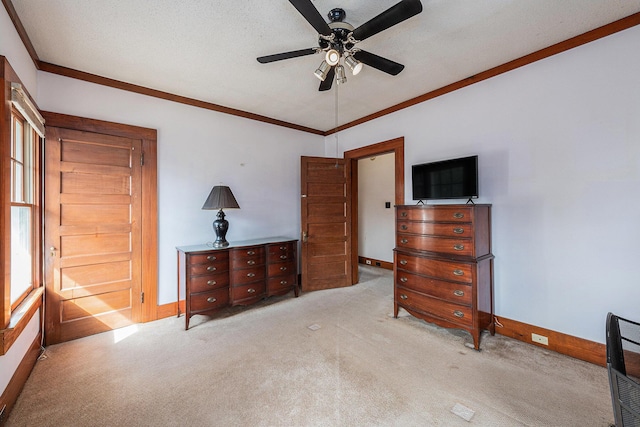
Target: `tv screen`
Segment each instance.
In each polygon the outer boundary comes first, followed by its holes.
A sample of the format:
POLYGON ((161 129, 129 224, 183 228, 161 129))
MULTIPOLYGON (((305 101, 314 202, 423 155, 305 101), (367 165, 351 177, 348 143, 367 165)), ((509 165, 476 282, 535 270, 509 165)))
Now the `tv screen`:
POLYGON ((478 155, 468 157, 415 165, 412 166, 412 178, 413 200, 440 199, 469 198, 478 197, 478 170, 477 163, 478 155))

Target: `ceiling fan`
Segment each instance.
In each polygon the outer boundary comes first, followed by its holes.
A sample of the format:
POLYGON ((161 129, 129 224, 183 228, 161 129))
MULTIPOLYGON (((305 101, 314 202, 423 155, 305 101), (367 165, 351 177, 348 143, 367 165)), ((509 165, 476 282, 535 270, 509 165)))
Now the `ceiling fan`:
POLYGON ((354 75, 357 75, 365 64, 394 76, 403 71, 404 65, 363 50, 356 47, 357 43, 410 18, 423 10, 420 0, 403 0, 356 28, 344 21, 346 14, 344 10, 340 8, 333 9, 327 14, 331 22, 327 23, 310 0, 288 0, 318 33, 318 47, 304 49, 258 57, 258 62, 266 63, 324 52, 326 57, 314 73, 321 81, 319 91, 325 91, 330 89, 335 77, 338 84, 346 82, 345 68, 340 64, 341 58, 354 75))

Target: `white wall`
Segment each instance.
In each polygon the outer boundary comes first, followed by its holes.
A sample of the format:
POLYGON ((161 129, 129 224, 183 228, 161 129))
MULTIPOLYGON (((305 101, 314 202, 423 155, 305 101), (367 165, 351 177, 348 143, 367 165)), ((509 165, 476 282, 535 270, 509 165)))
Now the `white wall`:
MULTIPOLYGON (((29 93, 34 97, 37 91, 37 71, 27 51, 21 41, 4 7, 0 7, 0 55, 5 56, 29 93)), ((6 387, 29 348, 37 336, 40 329, 39 320, 39 312, 31 320, 25 329, 20 335, 6 354, 0 357, 0 395, 5 391, 6 387)))
POLYGON ((289 129, 76 80, 39 71, 38 103, 43 110, 158 129, 159 272, 159 305, 177 300, 177 287, 176 246, 205 243, 216 239, 211 225, 217 212, 200 210, 213 186, 221 183, 230 186, 240 206, 239 210, 225 210, 230 227, 226 238, 230 241, 280 235, 298 238, 300 227, 300 155, 320 156, 324 153, 323 137, 289 129))
MULTIPOLYGON (((495 299, 497 315, 599 342, 604 342, 604 322, 608 310, 638 320, 640 289, 635 270, 640 254, 638 239, 640 235, 640 59, 640 27, 636 27, 342 132, 339 136, 339 152, 405 136, 406 203, 411 203, 411 164, 475 154, 479 155, 480 194, 479 203, 493 203, 493 251, 495 255, 495 299)), ((334 136, 326 137, 325 153, 336 153, 334 136)))
POLYGON ((358 160, 358 256, 389 262, 393 262, 393 249, 395 245, 395 153, 388 153, 358 160), (385 209, 385 202, 389 202, 391 207, 385 209))

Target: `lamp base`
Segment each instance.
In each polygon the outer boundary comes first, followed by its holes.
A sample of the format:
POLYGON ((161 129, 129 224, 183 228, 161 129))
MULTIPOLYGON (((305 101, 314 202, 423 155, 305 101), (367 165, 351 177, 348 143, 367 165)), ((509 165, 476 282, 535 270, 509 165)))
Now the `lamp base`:
POLYGON ((225 215, 222 209, 220 209, 217 214, 217 219, 213 223, 213 228, 216 235, 216 239, 213 243, 213 248, 221 248, 229 246, 229 243, 226 239, 226 234, 228 230, 229 224, 227 220, 225 220, 225 215))

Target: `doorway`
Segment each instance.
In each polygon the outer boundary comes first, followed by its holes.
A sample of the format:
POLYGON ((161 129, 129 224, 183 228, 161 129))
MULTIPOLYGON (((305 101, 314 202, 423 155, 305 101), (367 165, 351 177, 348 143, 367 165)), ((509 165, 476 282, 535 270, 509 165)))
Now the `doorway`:
POLYGON ((351 169, 351 186, 352 190, 351 195, 351 266, 352 270, 353 284, 358 283, 358 238, 359 234, 358 217, 358 160, 384 154, 390 153, 394 154, 395 197, 394 204, 399 205, 404 204, 405 173, 404 170, 404 137, 400 137, 394 139, 344 152, 344 159, 350 163, 351 169))

